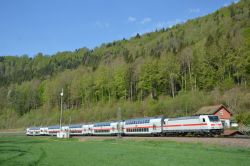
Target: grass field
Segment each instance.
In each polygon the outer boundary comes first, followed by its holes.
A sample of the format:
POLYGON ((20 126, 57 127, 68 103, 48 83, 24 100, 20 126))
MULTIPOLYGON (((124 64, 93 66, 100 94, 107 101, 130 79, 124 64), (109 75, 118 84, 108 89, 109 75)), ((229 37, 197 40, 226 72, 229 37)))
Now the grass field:
POLYGON ((166 165, 170 166, 185 165, 193 166, 228 165, 226 166, 235 165, 239 166, 242 165, 250 165, 250 149, 222 148, 224 147, 207 146, 200 144, 182 143, 162 141, 122 140, 113 139, 111 140, 102 140, 78 141, 78 139, 60 140, 50 137, 40 137, 10 136, 0 136, 0 165, 63 165, 70 166, 68 165, 93 166, 141 166, 166 165))

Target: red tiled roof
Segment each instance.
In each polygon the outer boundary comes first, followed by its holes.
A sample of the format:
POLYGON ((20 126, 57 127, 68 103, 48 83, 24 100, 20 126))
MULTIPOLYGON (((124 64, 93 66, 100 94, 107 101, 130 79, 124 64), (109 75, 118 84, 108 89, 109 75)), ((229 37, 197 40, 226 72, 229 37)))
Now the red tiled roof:
POLYGON ((232 115, 232 114, 225 106, 221 104, 222 105, 207 106, 205 106, 201 108, 195 113, 196 115, 207 114, 214 114, 219 110, 222 108, 224 108, 226 110, 232 115))

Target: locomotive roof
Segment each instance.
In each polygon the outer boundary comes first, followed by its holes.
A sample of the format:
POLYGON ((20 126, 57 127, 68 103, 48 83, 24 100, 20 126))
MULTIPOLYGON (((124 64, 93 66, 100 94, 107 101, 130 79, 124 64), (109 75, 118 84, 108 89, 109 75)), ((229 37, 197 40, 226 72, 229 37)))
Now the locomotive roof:
POLYGON ((125 120, 125 122, 130 121, 144 120, 157 119, 161 119, 165 117, 163 116, 158 116, 154 117, 150 117, 138 118, 129 119, 125 120))
POLYGON ((179 120, 192 119, 197 119, 200 117, 198 116, 188 116, 186 117, 182 117, 172 118, 168 118, 169 121, 174 120, 179 120))

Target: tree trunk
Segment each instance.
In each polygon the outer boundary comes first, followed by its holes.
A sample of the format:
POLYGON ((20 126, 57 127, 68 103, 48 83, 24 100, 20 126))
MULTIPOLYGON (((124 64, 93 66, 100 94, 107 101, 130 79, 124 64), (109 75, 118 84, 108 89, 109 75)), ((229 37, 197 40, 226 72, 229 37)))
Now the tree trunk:
POLYGON ((111 93, 109 88, 108 91, 109 99, 109 103, 110 103, 111 97, 111 93))
POLYGON ((131 80, 130 91, 130 99, 132 102, 133 98, 133 83, 132 85, 133 82, 131 80))
POLYGON ((185 87, 185 93, 187 90, 187 86, 186 75, 186 71, 185 73, 184 85, 185 87))
POLYGON ((192 65, 188 64, 188 69, 190 82, 191 88, 193 92, 193 90, 192 77, 191 70, 191 66, 192 65))
POLYGON ((195 92, 197 89, 197 79, 195 75, 195 92))
POLYGON ((171 87, 172 97, 175 98, 175 91, 174 93, 175 89, 174 84, 174 79, 171 75, 170 77, 170 81, 171 87))

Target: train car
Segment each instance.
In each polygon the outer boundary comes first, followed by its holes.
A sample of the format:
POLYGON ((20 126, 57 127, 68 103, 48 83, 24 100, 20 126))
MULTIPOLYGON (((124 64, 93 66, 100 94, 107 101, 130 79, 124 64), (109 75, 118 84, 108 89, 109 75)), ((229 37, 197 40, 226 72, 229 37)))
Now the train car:
POLYGON ((41 135, 40 131, 40 127, 30 127, 32 128, 27 128, 26 131, 26 135, 29 136, 37 136, 41 135))
POLYGON ((93 124, 93 133, 91 134, 96 135, 111 135, 112 128, 111 126, 111 122, 101 122, 93 124))
POLYGON ((73 124, 69 126, 69 129, 70 135, 75 136, 80 135, 84 135, 84 130, 83 126, 85 125, 82 124, 73 124))
POLYGON ((164 120, 163 131, 164 134, 167 135, 184 135, 188 134, 197 135, 210 135, 221 134, 223 131, 223 127, 221 122, 218 116, 212 115, 202 115, 198 116, 183 117, 175 118, 169 118, 164 120))
POLYGON ((163 128, 164 117, 163 116, 157 117, 141 118, 125 120, 124 125, 124 134, 127 135, 148 135, 157 136, 162 134, 163 128))
POLYGON ((48 135, 48 127, 40 127, 40 133, 43 137, 44 136, 48 135))
POLYGON ((49 126, 48 129, 48 135, 52 136, 56 136, 59 131, 60 133, 60 126, 58 125, 54 125, 56 126, 49 126))

